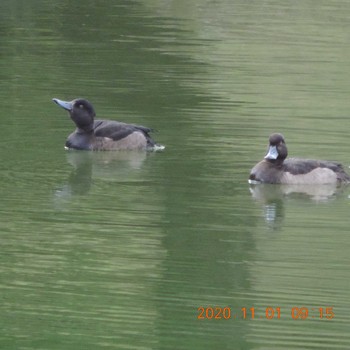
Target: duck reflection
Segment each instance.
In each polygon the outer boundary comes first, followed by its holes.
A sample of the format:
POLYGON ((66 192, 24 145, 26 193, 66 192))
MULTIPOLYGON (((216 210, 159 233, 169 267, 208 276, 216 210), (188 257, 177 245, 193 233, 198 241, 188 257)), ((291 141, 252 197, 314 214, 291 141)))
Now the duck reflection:
POLYGON ((323 202, 332 200, 340 193, 344 190, 344 186, 337 186, 336 184, 318 185, 287 185, 265 184, 260 184, 256 185, 250 185, 250 192, 255 200, 263 205, 264 213, 264 219, 269 226, 273 228, 277 228, 284 218, 284 205, 286 197, 302 200, 311 200, 315 202, 323 202))
POLYGON ((147 152, 134 151, 124 152, 95 152, 73 151, 67 151, 67 161, 73 168, 73 169, 68 178, 66 184, 56 191, 56 197, 65 198, 75 195, 82 195, 86 194, 90 191, 93 181, 97 179, 109 181, 119 181, 127 179, 130 180, 130 173, 141 168, 148 154, 147 152))

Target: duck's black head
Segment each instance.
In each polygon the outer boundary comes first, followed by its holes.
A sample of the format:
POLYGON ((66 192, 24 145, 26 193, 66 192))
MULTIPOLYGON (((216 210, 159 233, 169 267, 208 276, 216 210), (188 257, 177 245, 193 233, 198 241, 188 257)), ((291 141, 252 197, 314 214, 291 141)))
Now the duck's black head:
POLYGON ((288 154, 288 152, 283 135, 278 133, 275 133, 269 136, 269 145, 268 152, 264 158, 268 161, 273 162, 282 163, 286 158, 288 154))
POLYGON ((69 102, 60 100, 56 98, 53 98, 53 101, 61 107, 65 109, 69 112, 71 118, 76 125, 78 129, 85 131, 89 131, 93 129, 94 118, 96 114, 93 107, 91 103, 85 99, 80 98, 76 99, 69 102))

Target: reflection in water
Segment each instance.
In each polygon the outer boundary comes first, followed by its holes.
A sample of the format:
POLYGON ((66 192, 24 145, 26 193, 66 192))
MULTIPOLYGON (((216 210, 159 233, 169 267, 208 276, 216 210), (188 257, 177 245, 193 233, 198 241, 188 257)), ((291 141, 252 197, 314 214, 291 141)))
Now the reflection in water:
POLYGON ((274 229, 278 228, 282 222, 284 217, 284 201, 287 196, 300 200, 309 199, 316 202, 325 202, 335 198, 335 196, 341 193, 346 186, 337 187, 336 184, 318 185, 283 185, 259 184, 257 185, 251 185, 249 188, 253 198, 257 201, 263 204, 264 214, 264 218, 267 224, 274 229))
POLYGON ((73 195, 82 195, 86 194, 90 191, 93 179, 101 179, 111 181, 119 181, 126 178, 130 181, 130 172, 141 169, 143 163, 149 153, 136 151, 126 152, 96 152, 74 151, 69 151, 67 154, 67 161, 73 168, 73 169, 67 181, 68 182, 55 192, 56 198, 67 199, 73 195))

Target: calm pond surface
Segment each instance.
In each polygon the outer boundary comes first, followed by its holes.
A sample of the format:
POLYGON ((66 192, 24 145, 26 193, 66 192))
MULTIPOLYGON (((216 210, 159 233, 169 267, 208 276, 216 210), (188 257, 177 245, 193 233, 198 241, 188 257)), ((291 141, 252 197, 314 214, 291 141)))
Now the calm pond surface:
POLYGON ((291 155, 340 161, 347 169, 350 164, 350 68, 349 63, 350 3, 346 1, 230 1, 91 0, 67 2, 3 0, 0 5, 1 164, 0 237, 0 349, 7 349, 322 349, 350 349, 350 235, 349 228, 350 188, 249 186, 247 179, 251 167, 265 155, 269 133, 284 133, 291 155), (99 117, 146 125, 156 129, 155 139, 166 146, 165 151, 156 153, 124 152, 97 153, 66 152, 63 148, 66 137, 75 128, 66 113, 50 100, 55 97, 65 100, 83 96, 93 103, 99 117), (212 318, 210 307, 222 309, 221 319, 212 318))

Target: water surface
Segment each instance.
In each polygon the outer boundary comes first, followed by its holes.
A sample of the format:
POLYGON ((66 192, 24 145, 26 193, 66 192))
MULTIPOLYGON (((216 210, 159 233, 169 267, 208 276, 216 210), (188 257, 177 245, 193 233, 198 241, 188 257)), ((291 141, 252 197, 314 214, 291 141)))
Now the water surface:
POLYGON ((336 160, 348 168, 350 147, 348 41, 350 6, 346 1, 264 1, 260 2, 230 1, 120 1, 112 3, 105 1, 94 2, 3 1, 0 6, 0 32, 1 159, 0 237, 2 249, 0 269, 1 308, 0 347, 6 349, 297 349, 349 349, 350 343, 348 332, 350 297, 348 214, 349 188, 304 188, 269 186, 251 187, 246 183, 250 168, 264 156, 269 134, 276 131, 284 133, 291 155, 336 160), (66 99, 85 96, 93 103, 99 117, 146 125, 156 129, 155 139, 166 146, 165 152, 96 153, 64 151, 63 145, 73 126, 66 113, 50 101, 54 97, 66 99), (231 319, 198 319, 198 307, 230 307, 231 319))

